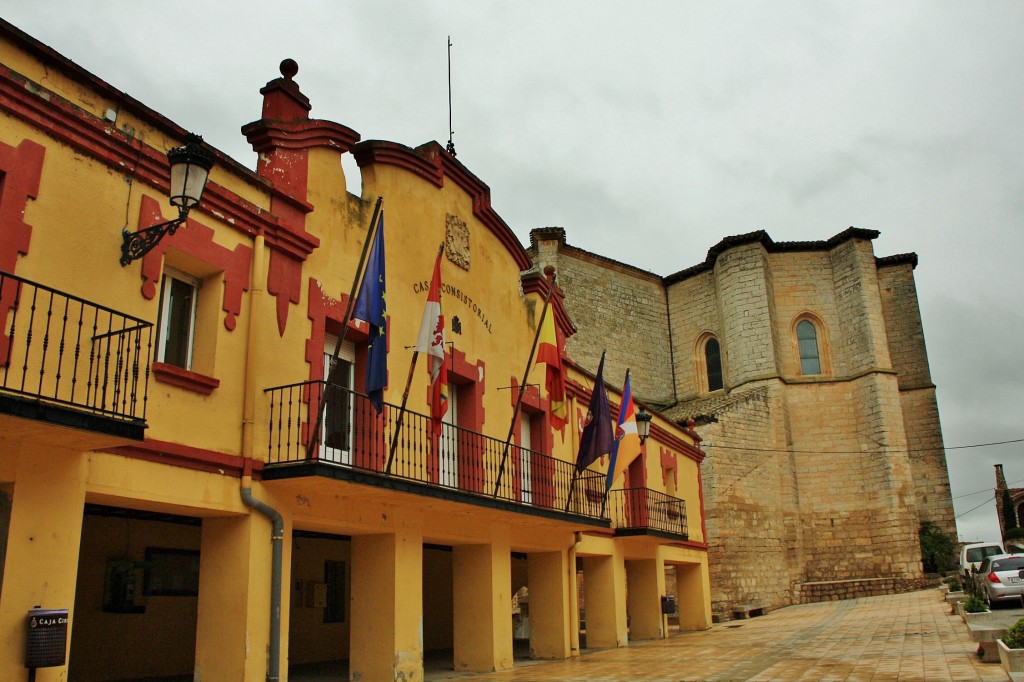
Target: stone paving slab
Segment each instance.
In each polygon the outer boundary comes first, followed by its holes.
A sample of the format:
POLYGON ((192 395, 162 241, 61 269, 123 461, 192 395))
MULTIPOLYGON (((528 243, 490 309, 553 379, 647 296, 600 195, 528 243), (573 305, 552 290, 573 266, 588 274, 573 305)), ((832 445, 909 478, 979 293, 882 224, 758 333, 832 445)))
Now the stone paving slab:
POLYGON ((959 615, 950 614, 948 605, 937 598, 937 589, 916 592, 796 606, 780 609, 754 619, 716 624, 708 631, 682 633, 665 640, 633 643, 628 647, 591 652, 566 661, 520 664, 512 671, 482 674, 428 674, 425 680, 464 679, 479 682, 680 682, 688 680, 859 681, 869 682, 922 680, 991 681, 1006 682, 1009 678, 998 664, 983 663, 976 653, 977 649, 959 615))

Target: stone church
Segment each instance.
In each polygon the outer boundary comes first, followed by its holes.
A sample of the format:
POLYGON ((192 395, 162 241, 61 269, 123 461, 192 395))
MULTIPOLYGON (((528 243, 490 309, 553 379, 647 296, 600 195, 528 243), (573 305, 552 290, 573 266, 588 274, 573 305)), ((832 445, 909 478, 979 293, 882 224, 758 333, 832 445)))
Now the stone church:
POLYGON ((923 584, 918 529, 929 520, 955 537, 955 523, 934 386, 931 380, 914 279, 916 253, 876 257, 872 245, 880 232, 852 227, 824 241, 776 242, 764 231, 728 237, 711 248, 703 262, 665 277, 571 246, 562 227, 532 230, 530 252, 537 266, 555 266, 567 311, 579 331, 567 341, 568 356, 593 372, 603 351, 608 351, 604 377, 614 387, 630 369, 634 394, 641 404, 697 431, 707 456, 702 469, 714 613, 723 620, 745 606, 769 609, 791 604, 909 590, 923 584))

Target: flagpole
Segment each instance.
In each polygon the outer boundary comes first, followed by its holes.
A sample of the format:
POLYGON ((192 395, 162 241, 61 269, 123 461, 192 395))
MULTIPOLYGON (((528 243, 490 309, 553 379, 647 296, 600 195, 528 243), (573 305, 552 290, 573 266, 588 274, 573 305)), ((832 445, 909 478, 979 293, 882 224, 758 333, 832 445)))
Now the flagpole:
POLYGON ((338 337, 333 354, 329 372, 325 379, 325 389, 320 401, 314 429, 311 433, 306 453, 307 459, 311 459, 313 450, 319 442, 319 432, 322 425, 326 409, 326 390, 334 378, 338 359, 348 327, 349 318, 351 315, 368 252, 377 228, 377 220, 382 206, 382 196, 378 196, 373 212, 353 281, 341 326, 341 332, 338 337))
POLYGON ((570 489, 567 497, 567 501, 565 511, 567 514, 571 505, 571 502, 578 474, 579 473, 576 467, 574 465, 573 474, 571 480, 570 489))
MULTIPOLYGON (((409 395, 415 367, 418 359, 419 351, 414 349, 404 390, 400 409, 391 443, 389 449, 389 455, 385 470, 385 475, 390 475, 391 467, 397 447, 399 435, 403 427, 404 418, 407 408, 407 402, 409 395)), ((442 255, 445 245, 443 241, 439 247, 438 256, 442 255)))
POLYGON ((404 416, 406 409, 415 367, 417 363, 419 351, 414 350, 409 368, 407 379, 403 393, 401 405, 391 443, 389 447, 389 454, 384 474, 389 477, 392 464, 397 447, 399 436, 403 426, 404 416))
POLYGON ((495 484, 493 497, 497 497, 505 468, 511 440, 518 420, 518 416, 525 393, 525 389, 536 352, 538 341, 543 328, 543 323, 549 308, 549 302, 555 287, 555 271, 553 267, 547 266, 544 272, 548 279, 549 285, 545 297, 542 312, 538 322, 529 357, 519 389, 507 437, 504 444, 501 462, 495 484))

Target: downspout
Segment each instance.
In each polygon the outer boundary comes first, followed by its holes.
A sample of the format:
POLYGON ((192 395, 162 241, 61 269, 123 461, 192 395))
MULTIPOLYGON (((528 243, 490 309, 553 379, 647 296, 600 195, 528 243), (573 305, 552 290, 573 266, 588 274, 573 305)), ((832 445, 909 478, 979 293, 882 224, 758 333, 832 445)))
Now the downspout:
POLYGON ((252 469, 254 442, 257 357, 260 316, 264 293, 263 279, 265 271, 265 237, 261 234, 256 236, 254 241, 249 309, 249 333, 247 339, 247 348, 243 400, 242 443, 243 469, 240 492, 243 503, 268 518, 272 524, 271 542, 272 547, 269 641, 266 682, 277 682, 280 678, 281 638, 281 603, 282 599, 284 519, 277 510, 252 496, 252 469))
POLYGON ((241 497, 244 503, 270 519, 272 523, 272 555, 270 633, 266 681, 275 682, 279 680, 280 661, 281 611, 281 589, 283 569, 283 532, 284 528, 283 517, 278 511, 252 496, 251 489, 251 459, 246 459, 246 472, 242 479, 241 497))

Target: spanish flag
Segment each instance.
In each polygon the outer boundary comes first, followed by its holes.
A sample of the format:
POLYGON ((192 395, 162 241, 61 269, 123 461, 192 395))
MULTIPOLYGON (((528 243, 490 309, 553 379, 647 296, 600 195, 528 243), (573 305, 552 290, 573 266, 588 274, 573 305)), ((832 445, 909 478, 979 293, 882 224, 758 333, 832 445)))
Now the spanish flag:
POLYGON ((551 426, 556 430, 563 430, 567 422, 567 409, 565 391, 564 370, 561 359, 564 346, 564 341, 554 322, 553 310, 548 306, 543 319, 537 354, 537 362, 542 362, 546 364, 546 379, 545 384, 550 403, 550 418, 551 426))

